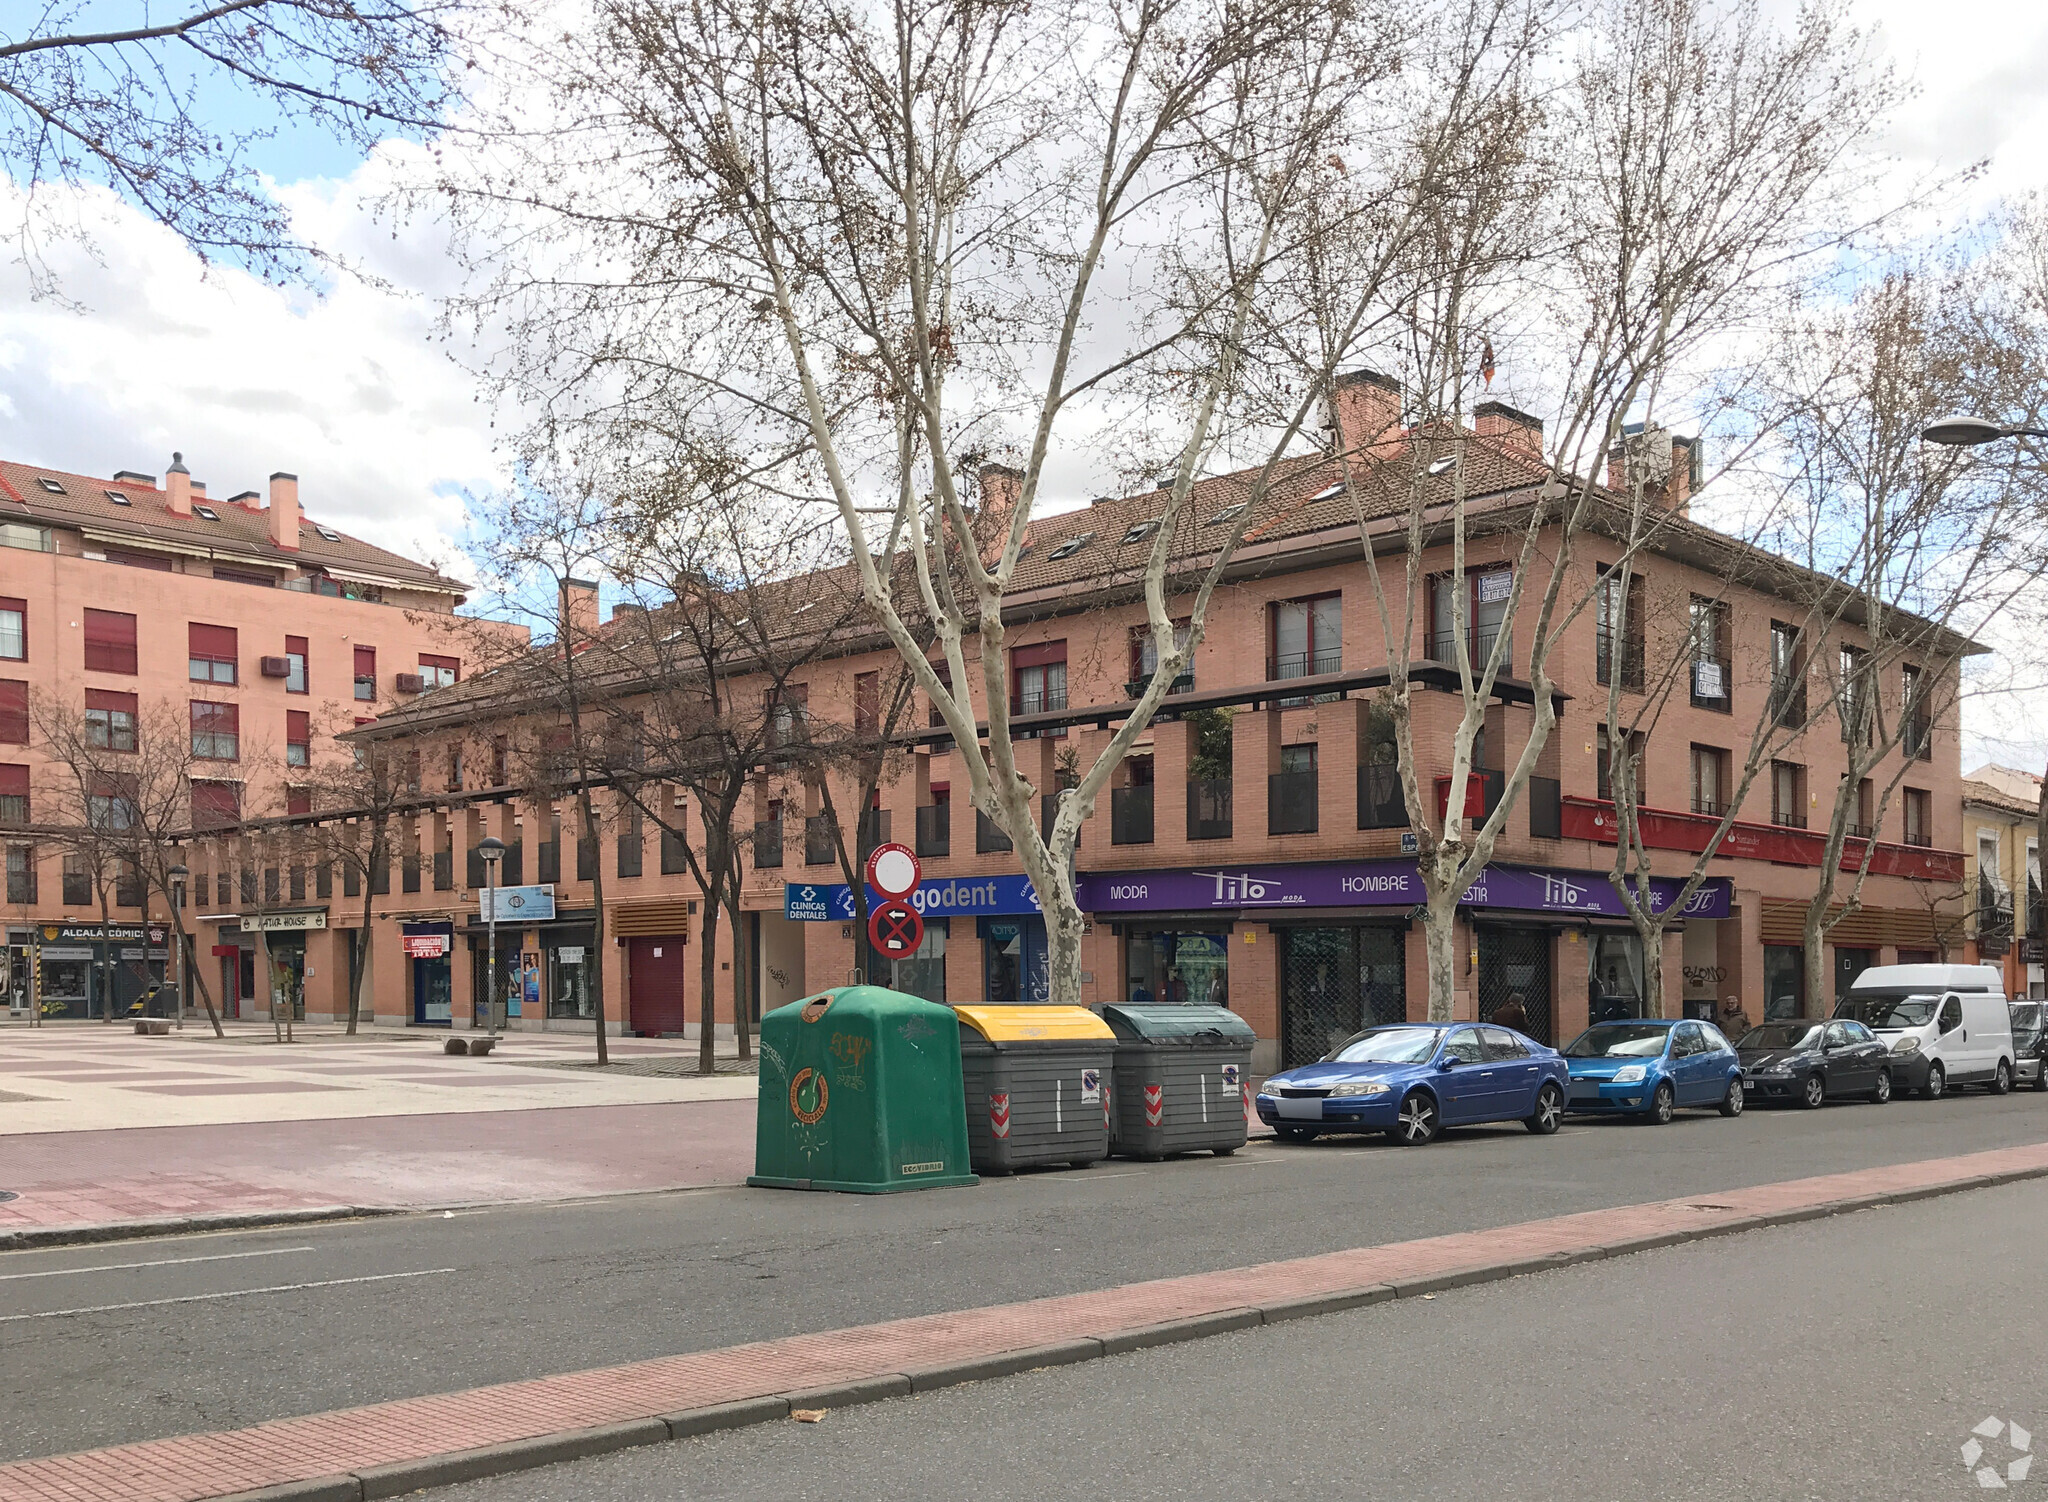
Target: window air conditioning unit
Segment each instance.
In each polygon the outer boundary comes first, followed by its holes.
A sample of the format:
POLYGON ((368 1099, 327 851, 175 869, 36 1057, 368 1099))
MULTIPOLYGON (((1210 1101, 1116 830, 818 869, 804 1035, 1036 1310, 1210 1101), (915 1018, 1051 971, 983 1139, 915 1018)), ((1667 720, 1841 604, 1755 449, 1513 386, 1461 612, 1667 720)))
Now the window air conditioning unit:
POLYGON ((291 674, 291 663, 287 656, 264 656, 259 659, 261 676, 268 678, 288 678, 291 674))
POLYGON ((419 673, 402 673, 396 675, 395 684, 396 690, 401 693, 416 694, 424 692, 424 679, 419 673))

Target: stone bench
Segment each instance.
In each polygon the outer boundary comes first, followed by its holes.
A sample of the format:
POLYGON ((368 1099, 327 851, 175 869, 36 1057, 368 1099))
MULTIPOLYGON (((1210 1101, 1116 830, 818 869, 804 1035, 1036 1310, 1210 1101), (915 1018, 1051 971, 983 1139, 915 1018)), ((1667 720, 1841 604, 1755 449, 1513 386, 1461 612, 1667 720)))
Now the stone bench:
POLYGON ((460 1036, 451 1036, 445 1041, 444 1052, 449 1055, 466 1055, 480 1057, 489 1055, 498 1040, 492 1037, 465 1038, 460 1036))
POLYGON ((135 1020, 134 1029, 136 1034, 146 1036, 167 1036, 173 1031, 173 1019, 163 1018, 140 1018, 135 1020))

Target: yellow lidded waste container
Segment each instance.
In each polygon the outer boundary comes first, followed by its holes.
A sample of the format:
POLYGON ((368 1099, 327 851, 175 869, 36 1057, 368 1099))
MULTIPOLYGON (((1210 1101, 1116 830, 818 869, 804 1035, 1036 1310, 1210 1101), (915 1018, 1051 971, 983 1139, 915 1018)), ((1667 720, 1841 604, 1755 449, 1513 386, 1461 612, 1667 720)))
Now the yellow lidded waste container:
POLYGON ((1036 1164, 1067 1163, 1079 1168, 1107 1156, 1115 1035, 1098 1014, 1075 1006, 972 1005, 953 1008, 961 1021, 960 1046, 971 1167, 978 1173, 1001 1172, 1036 1164))

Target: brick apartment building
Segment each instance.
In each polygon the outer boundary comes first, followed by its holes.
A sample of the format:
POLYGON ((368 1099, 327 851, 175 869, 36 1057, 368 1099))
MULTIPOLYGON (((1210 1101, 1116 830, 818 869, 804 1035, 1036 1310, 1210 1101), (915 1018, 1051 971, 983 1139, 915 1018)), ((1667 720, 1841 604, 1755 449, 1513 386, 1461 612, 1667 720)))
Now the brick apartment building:
MULTIPOLYGON (((333 738, 398 703, 461 677, 478 632, 501 629, 455 615, 466 587, 435 570, 346 535, 302 514, 296 476, 272 474, 266 497, 252 490, 215 500, 176 455, 164 480, 127 470, 107 479, 0 461, 0 846, 4 846, 5 996, 17 1014, 36 996, 46 1016, 87 1016, 123 1009, 151 979, 164 979, 168 953, 166 898, 132 872, 112 883, 113 922, 103 922, 99 887, 67 852, 66 823, 79 809, 76 770, 44 732, 50 713, 82 716, 89 742, 117 767, 152 722, 191 736, 187 770, 194 823, 225 822, 291 805, 293 780, 346 751, 333 738)), ((231 1016, 259 1001, 252 940, 235 920, 241 893, 194 886, 191 908, 230 916, 207 926, 199 954, 231 1016)), ((323 923, 311 900, 300 916, 275 919, 282 926, 323 923)))
POLYGON ((1964 847, 1969 864, 1967 883, 1971 895, 1969 959, 2002 967, 2009 996, 2047 997, 2048 911, 2043 907, 2038 825, 2041 778, 2036 774, 1991 764, 1973 771, 1962 783, 1964 847))
MULTIPOLYGON (((1799 917, 1816 884, 1829 803, 1846 761, 1827 673, 1855 632, 1827 642, 1792 639, 1779 600, 1827 582, 1686 519, 1689 444, 1676 439, 1666 499, 1678 514, 1638 573, 1627 629, 1615 635, 1588 609, 1551 665, 1563 713, 1488 871, 1460 912, 1458 1009, 1486 1016, 1514 991, 1526 997, 1533 1031, 1562 1042, 1598 1008, 1627 1010, 1654 964, 1673 1008, 1739 994, 1752 1016, 1822 1009, 1832 998, 1804 996, 1799 917), (1658 954, 1642 955, 1607 882, 1614 841, 1603 719, 1610 673, 1638 695, 1646 662, 1675 651, 1695 658, 1642 753, 1645 839, 1676 876, 1716 821, 1759 713, 1802 728, 1748 797, 1707 885, 1658 954)), ((1216 596, 1190 672, 1085 826, 1076 866, 1085 910, 1083 999, 1096 1005, 1134 995, 1226 1002, 1257 1028, 1262 1067, 1312 1056, 1358 1025, 1421 1013, 1427 998, 1413 858, 1374 695, 1387 680, 1367 566, 1401 598, 1401 499, 1390 504, 1369 565, 1334 462, 1306 457, 1271 490, 1216 596)), ((621 1029, 678 1032, 697 1017, 697 892, 668 851, 651 860, 630 817, 606 825, 607 944, 591 952, 593 895, 570 802, 485 780, 419 808, 412 848, 448 852, 430 889, 390 898, 405 944, 376 945, 375 1006, 380 1021, 468 1021, 482 981, 474 844, 487 832, 541 857, 505 880, 552 881, 554 917, 500 934, 523 1026, 588 1026, 590 965, 603 965, 608 1018, 621 1029)), ((1037 520, 1009 596, 1013 726, 1019 760, 1040 789, 1055 789, 1067 753, 1092 758, 1150 670, 1136 573, 1159 509, 1144 493, 1037 520)), ((895 984, 952 1002, 1027 1000, 1045 989, 1045 930, 1028 883, 997 830, 968 804, 959 756, 920 705, 861 835, 913 843, 924 859, 925 949, 893 969, 895 984)), ((1959 953, 1964 874, 1957 727, 1938 713, 1908 740, 1909 763, 1876 844, 1861 908, 1830 935, 1837 986, 1866 965, 1959 953)), ((820 790, 770 764, 755 773, 744 897, 755 995, 766 1008, 851 977, 866 951, 820 823, 820 790)), ((1434 555, 1432 602, 1413 649, 1418 754, 1445 759, 1458 707, 1450 645, 1449 590, 1469 589, 1475 651, 1520 628, 1497 602, 1513 529, 1472 536, 1463 579, 1434 555)), ((1462 439, 1472 507, 1512 520, 1544 477, 1539 423, 1491 402, 1462 439)), ((876 637, 849 633, 791 685, 787 709, 815 727, 859 722, 896 659, 876 637)), ((1467 807, 1482 812, 1528 736, 1532 694, 1509 670, 1497 687, 1467 807)), ((367 738, 473 736, 503 705, 467 692, 383 716, 367 738)), ((1192 560, 1246 499, 1243 475, 1198 484, 1174 552, 1192 560)), ((1379 433, 1397 393, 1370 375, 1348 379, 1337 403, 1340 432, 1379 433)), ((1378 446, 1385 473, 1404 477, 1426 461, 1406 436, 1378 446)), ((1586 589, 1619 551, 1590 536, 1579 547, 1586 589)), ((845 590, 842 574, 791 583, 792 601, 845 590)), ((1894 713, 1914 691, 1902 672, 1878 688, 1894 713)), ((730 968, 719 969, 718 1017, 732 1017, 730 968)), ((985 504, 1001 505, 1005 471, 985 474, 985 504)), ((194 862, 239 859, 225 847, 194 862)))

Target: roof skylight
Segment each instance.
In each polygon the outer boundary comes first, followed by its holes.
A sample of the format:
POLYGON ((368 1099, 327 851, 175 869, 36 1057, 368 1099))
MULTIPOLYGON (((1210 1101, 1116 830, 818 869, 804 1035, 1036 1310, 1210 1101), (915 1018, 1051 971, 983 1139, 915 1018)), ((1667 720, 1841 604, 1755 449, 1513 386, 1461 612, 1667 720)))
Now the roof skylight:
POLYGON ((1126 531, 1121 540, 1123 546, 1142 541, 1151 536, 1160 527, 1161 519, 1155 518, 1134 524, 1126 531))
POLYGON ((339 542, 341 539, 339 534, 325 525, 315 523, 312 528, 322 539, 332 542, 339 542))
POLYGON ((1234 520, 1246 510, 1248 502, 1240 502, 1224 508, 1209 519, 1206 525, 1216 525, 1234 520))
POLYGON ((124 507, 132 506, 132 499, 124 492, 110 488, 103 492, 111 503, 124 507))
POLYGON ((204 519, 217 522, 219 518, 218 513, 210 507, 202 505, 194 505, 193 510, 194 514, 204 519))
POLYGON ((1048 561, 1054 561, 1071 557, 1083 549, 1095 536, 1094 532, 1090 531, 1064 541, 1057 546, 1047 555, 1048 561))
POLYGON ((1342 494, 1345 488, 1343 482, 1339 481, 1328 486, 1309 498, 1310 502, 1318 502, 1332 499, 1342 494))
POLYGON ((1431 461, 1427 468, 1427 473, 1432 476, 1440 476, 1445 474, 1455 467, 1457 461, 1455 455, 1447 455, 1431 461))
POLYGON ((40 476, 39 481, 42 488, 49 493, 62 495, 67 493, 63 485, 55 479, 47 476, 40 476))

